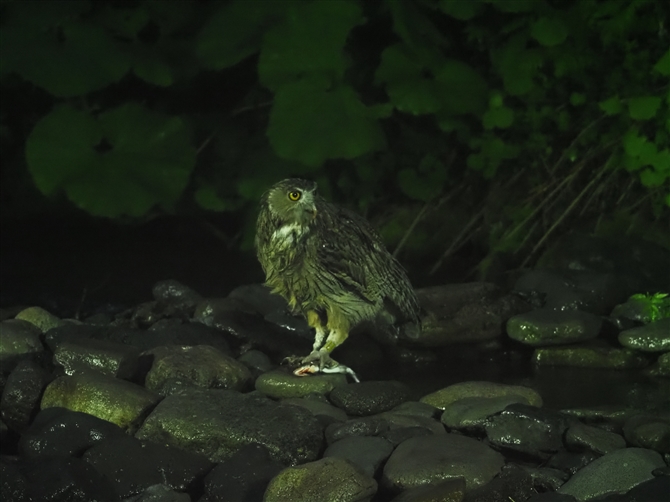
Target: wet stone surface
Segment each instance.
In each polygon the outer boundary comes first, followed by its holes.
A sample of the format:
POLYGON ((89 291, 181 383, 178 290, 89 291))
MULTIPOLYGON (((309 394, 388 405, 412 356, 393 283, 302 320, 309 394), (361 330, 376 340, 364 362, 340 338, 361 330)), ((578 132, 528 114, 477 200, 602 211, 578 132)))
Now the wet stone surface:
POLYGON ((312 335, 304 320, 261 285, 248 285, 223 298, 207 298, 173 280, 159 282, 146 302, 117 314, 98 314, 81 321, 59 319, 43 309, 17 309, 0 323, 0 418, 0 487, 3 500, 146 502, 324 501, 417 502, 559 501, 640 502, 667 493, 670 476, 670 384, 664 324, 612 311, 625 300, 632 283, 613 270, 558 270, 553 259, 553 268, 520 275, 515 293, 487 283, 437 286, 423 291, 425 333, 398 332, 396 337, 367 332, 353 333, 333 357, 356 370, 363 382, 354 384, 343 374, 296 376, 282 362, 285 357, 310 353, 312 335), (582 389, 595 381, 603 383, 585 401, 582 389))

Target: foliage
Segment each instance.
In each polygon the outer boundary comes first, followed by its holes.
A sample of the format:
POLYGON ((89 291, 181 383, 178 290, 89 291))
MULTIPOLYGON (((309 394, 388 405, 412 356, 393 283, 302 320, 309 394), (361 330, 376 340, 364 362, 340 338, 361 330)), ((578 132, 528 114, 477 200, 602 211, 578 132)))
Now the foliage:
POLYGON ((475 216, 449 249, 456 249, 469 239, 484 245, 491 253, 524 251, 529 258, 564 223, 618 211, 658 221, 670 205, 670 52, 662 2, 651 0, 572 1, 526 0, 388 0, 379 3, 360 0, 166 2, 161 0, 28 2, 6 0, 0 4, 0 85, 4 91, 42 92, 50 104, 25 113, 3 102, 2 131, 9 128, 7 116, 22 115, 11 137, 25 144, 25 161, 36 187, 49 198, 63 192, 73 204, 96 216, 140 218, 154 210, 176 211, 176 204, 208 211, 242 211, 250 223, 255 201, 269 183, 294 174, 313 177, 327 193, 363 211, 377 209, 380 227, 392 228, 395 242, 403 240, 391 203, 415 204, 414 237, 433 235, 419 224, 443 212, 449 193, 475 216), (199 96, 197 84, 212 81, 221 89, 199 96))
POLYGON ((649 319, 649 323, 670 317, 670 298, 668 294, 658 293, 653 294, 636 294, 631 296, 630 300, 643 306, 644 313, 641 317, 649 319))

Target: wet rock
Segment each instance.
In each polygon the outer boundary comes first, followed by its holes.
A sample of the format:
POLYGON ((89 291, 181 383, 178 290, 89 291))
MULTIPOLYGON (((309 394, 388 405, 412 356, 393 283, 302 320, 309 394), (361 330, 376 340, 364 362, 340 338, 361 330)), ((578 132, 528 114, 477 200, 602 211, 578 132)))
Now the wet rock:
POLYGON ((25 502, 32 502, 29 492, 28 482, 20 470, 17 461, 8 457, 4 456, 0 458, 0 496, 2 501, 25 502))
POLYGON ((667 502, 670 491, 670 476, 665 475, 644 482, 636 486, 626 493, 621 500, 611 501, 614 502, 667 502))
POLYGON ((329 425, 325 430, 325 437, 328 444, 332 444, 336 441, 349 437, 356 436, 376 436, 389 430, 390 426, 389 422, 383 418, 375 416, 349 420, 343 423, 334 423, 329 425))
POLYGON ((569 347, 556 347, 535 349, 533 356, 533 361, 540 366, 566 366, 588 368, 617 369, 621 370, 643 368, 648 365, 648 360, 642 355, 630 349, 623 349, 604 346, 571 346, 569 347))
POLYGON ((575 422, 568 429, 565 436, 565 442, 568 447, 574 450, 579 451, 587 449, 601 455, 626 447, 626 440, 621 436, 592 426, 586 425, 580 422, 575 422))
POLYGON ((519 466, 514 464, 507 464, 502 469, 499 475, 489 482, 467 493, 464 502, 486 502, 513 501, 517 500, 522 501, 526 500, 536 493, 533 478, 523 469, 519 466))
POLYGON ((298 397, 302 397, 312 393, 326 394, 332 391, 337 386, 347 385, 347 380, 345 374, 323 374, 303 377, 294 375, 286 369, 279 369, 264 374, 258 377, 255 384, 255 389, 268 396, 277 399, 281 399, 298 397))
POLYGON ((336 421, 341 422, 346 421, 348 418, 347 414, 342 410, 334 406, 327 402, 322 402, 314 399, 302 398, 290 398, 281 400, 281 404, 300 406, 310 411, 315 416, 323 415, 331 417, 336 421))
POLYGON ((365 381, 357 384, 336 387, 331 391, 329 398, 334 405, 342 409, 349 415, 362 416, 374 415, 391 409, 405 401, 409 400, 410 390, 406 385, 395 381, 365 381))
POLYGON ((349 437, 333 443, 327 448, 323 454, 324 458, 331 457, 338 457, 347 460, 358 467, 367 475, 374 478, 382 463, 391 455, 394 446, 388 441, 380 437, 362 436, 364 437, 349 437))
POLYGON ((474 397, 461 399, 450 404, 446 407, 441 417, 441 422, 446 426, 451 429, 476 431, 482 433, 484 429, 488 417, 501 411, 511 404, 524 404, 529 405, 528 400, 524 397, 517 395, 511 395, 491 398, 474 397))
POLYGON ((140 350, 134 347, 118 343, 101 340, 81 338, 77 340, 65 341, 58 346, 54 353, 54 362, 62 367, 66 375, 80 374, 92 370, 97 371, 103 374, 123 379, 131 379, 137 373, 140 350))
POLYGON ((191 502, 191 497, 187 494, 174 491, 164 484, 157 484, 149 487, 142 491, 140 495, 124 500, 124 502, 191 502))
POLYGON ((104 439, 85 452, 83 459, 91 465, 111 482, 116 492, 122 497, 128 497, 139 494, 151 486, 163 483, 174 490, 187 491, 198 480, 203 478, 213 466, 205 456, 164 445, 140 440, 129 436, 104 439))
POLYGON ((244 390, 251 385, 251 373, 245 365, 215 348, 207 345, 198 345, 189 347, 167 346, 157 347, 143 354, 153 356, 153 363, 145 379, 145 385, 147 389, 162 394, 161 389, 168 380, 190 381, 196 386, 206 388, 244 390))
POLYGON ((576 310, 560 311, 543 308, 514 316, 507 321, 506 327, 509 337, 524 344, 536 347, 565 344, 586 341, 596 338, 600 331, 602 323, 601 318, 589 313, 576 310))
POLYGON ((214 328, 209 327, 196 322, 182 322, 170 319, 153 324, 147 331, 137 330, 129 331, 128 335, 118 341, 136 346, 144 350, 150 350, 157 347, 166 345, 187 346, 206 345, 211 346, 226 354, 231 354, 229 345, 222 333, 214 328))
POLYGON ((540 491, 556 491, 570 476, 566 473, 557 469, 545 467, 538 467, 522 466, 525 471, 530 475, 533 481, 533 485, 540 491))
POLYGON ((51 379, 50 374, 33 360, 26 359, 19 362, 9 376, 2 392, 2 397, 0 403, 0 414, 4 422, 14 431, 23 432, 39 410, 40 399, 43 391, 51 379))
POLYGON ((394 429, 412 427, 420 427, 426 429, 434 434, 445 434, 446 432, 443 425, 438 420, 415 415, 408 415, 403 413, 399 413, 392 411, 377 414, 377 417, 382 418, 388 422, 390 426, 390 429, 394 429))
POLYGON ((487 437, 491 444, 499 448, 517 452, 541 459, 547 459, 554 453, 561 449, 563 445, 562 438, 570 423, 570 419, 561 414, 520 404, 514 404, 509 406, 498 415, 490 417, 485 428, 487 437))
POLYGON ((577 502, 576 498, 570 495, 562 494, 553 492, 555 493, 539 493, 530 498, 527 502, 577 502))
POLYGON ((623 238, 619 236, 611 238, 581 234, 576 232, 563 235, 538 260, 538 267, 561 271, 566 270, 578 270, 613 274, 627 291, 626 295, 642 291, 670 291, 670 253, 659 246, 644 240, 623 238))
POLYGON ((646 352, 666 352, 670 351, 670 318, 666 318, 645 325, 625 330, 620 333, 618 338, 620 343, 625 347, 646 352))
POLYGON ((81 375, 59 377, 48 385, 44 392, 41 403, 41 408, 62 407, 74 411, 80 411, 114 423, 125 429, 134 430, 141 420, 160 400, 159 396, 138 385, 94 372, 81 375))
POLYGON ((568 270, 556 271, 537 269, 524 273, 517 281, 514 286, 514 290, 526 293, 533 292, 541 294, 544 298, 544 307, 551 310, 581 310, 604 316, 618 303, 626 297, 626 291, 614 275, 580 270, 568 270))
POLYGON ((410 338, 408 333, 406 339, 414 344, 429 347, 436 347, 456 343, 489 340, 501 336, 503 323, 510 317, 528 310, 528 305, 517 296, 506 294, 494 284, 486 283, 470 283, 466 284, 450 284, 417 290, 417 295, 422 306, 427 314, 422 320, 422 330, 415 338, 410 338))
POLYGON ((391 411, 396 414, 406 415, 420 417, 431 419, 437 419, 441 414, 441 410, 429 404, 416 401, 407 401, 395 407, 391 411))
POLYGON ((283 502, 289 500, 293 502, 361 502, 369 500, 377 492, 377 482, 371 477, 366 475, 353 465, 345 460, 337 457, 330 457, 298 466, 288 468, 279 473, 270 483, 263 498, 264 502, 283 502))
POLYGON ((562 409, 561 413, 578 418, 588 424, 597 425, 601 425, 606 424, 618 426, 619 431, 624 423, 632 416, 639 414, 639 412, 629 407, 617 405, 599 405, 601 406, 584 407, 576 408, 562 409))
MULTIPOLYGON (((647 324, 653 321, 654 312, 652 308, 650 308, 651 302, 645 298, 633 296, 629 298, 626 302, 618 305, 613 309, 610 315, 612 318, 625 319, 643 324, 647 324)), ((660 309, 670 309, 670 296, 660 300, 661 305, 660 309)))
POLYGON ((408 426, 406 427, 400 427, 394 428, 380 434, 379 437, 387 441, 395 447, 396 446, 411 438, 431 435, 434 434, 430 429, 419 426, 408 426))
POLYGON ((574 475, 563 485, 559 488, 558 493, 571 495, 582 501, 587 501, 610 494, 623 493, 644 482, 653 478, 651 473, 654 469, 665 465, 662 458, 657 452, 639 448, 625 448, 607 454, 600 458, 595 460, 574 475))
POLYGON ((542 406, 542 398, 536 391, 528 387, 502 384, 493 382, 477 381, 469 381, 457 383, 427 395, 421 398, 420 402, 428 404, 443 410, 452 403, 461 399, 470 397, 491 398, 506 396, 519 396, 524 398, 528 401, 530 405, 539 407, 542 406))
POLYGON ((202 299, 201 295, 192 289, 175 280, 165 280, 157 282, 153 287, 152 292, 153 296, 156 301, 171 305, 186 310, 193 310, 202 299))
POLYGON ((574 474, 598 458, 598 455, 590 451, 586 451, 578 453, 562 450, 551 456, 546 462, 546 466, 560 471, 570 475, 574 474))
POLYGON ((71 411, 64 408, 50 408, 40 411, 28 430, 21 437, 19 443, 19 453, 27 458, 38 457, 65 456, 79 456, 96 443, 105 439, 116 439, 126 436, 122 428, 110 422, 85 413, 71 411))
POLYGON ((261 501, 268 484, 285 466, 272 459, 267 449, 259 444, 250 444, 237 451, 233 456, 217 465, 205 478, 205 495, 201 502, 252 502, 261 501))
POLYGON ((427 485, 459 477, 465 478, 466 490, 469 491, 488 482, 498 474, 504 464, 504 457, 479 441, 456 434, 444 434, 412 438, 400 444, 391 455, 383 470, 382 484, 388 489, 396 492, 427 485))
POLYGON ((252 349, 245 352, 237 359, 248 367, 255 381, 261 374, 274 370, 275 366, 267 355, 261 351, 252 349))
POLYGON ((34 357, 44 352, 44 348, 40 340, 40 330, 29 322, 22 320, 11 319, 0 322, 0 371, 8 373, 22 360, 28 358, 34 357))
POLYGON ((660 355, 655 363, 647 369, 646 374, 653 377, 659 377, 670 378, 670 352, 668 352, 660 355))
POLYGON ((38 329, 42 334, 53 328, 61 325, 64 323, 59 318, 47 311, 39 307, 29 307, 17 313, 15 319, 27 321, 38 329))
POLYGON ((280 295, 272 294, 270 288, 261 284, 251 284, 247 285, 243 285, 230 292, 228 298, 234 300, 243 306, 246 310, 258 313, 269 322, 285 330, 297 332, 305 338, 312 338, 312 333, 311 329, 307 324, 303 316, 292 314, 290 308, 287 303, 280 295))
POLYGON ((165 398, 146 419, 135 436, 140 439, 146 439, 203 454, 213 462, 223 461, 248 444, 259 443, 268 448, 273 459, 288 465, 314 460, 321 448, 323 433, 318 421, 310 412, 299 407, 280 405, 266 398, 246 395, 230 390, 193 390, 188 393, 173 395, 165 398))
POLYGON ((193 319, 198 322, 220 332, 224 332, 240 342, 268 353, 282 357, 303 353, 308 354, 311 347, 312 331, 302 318, 295 318, 304 324, 304 329, 286 329, 267 321, 258 313, 251 313, 240 308, 240 303, 234 299, 226 298, 224 299, 205 299, 197 306, 193 319))
POLYGON ((465 480, 459 477, 437 483, 410 489, 404 491, 392 499, 393 502, 460 502, 464 499, 466 490, 465 480))
POLYGON ((114 502, 118 500, 118 496, 111 482, 98 472, 88 463, 78 458, 68 457, 47 457, 30 460, 26 462, 21 469, 29 485, 29 492, 33 500, 45 501, 90 502, 114 502))
POLYGON ((670 416, 666 416, 640 415, 634 416, 627 420, 623 428, 623 432, 626 439, 630 444, 643 448, 653 449, 661 453, 670 453, 670 416))

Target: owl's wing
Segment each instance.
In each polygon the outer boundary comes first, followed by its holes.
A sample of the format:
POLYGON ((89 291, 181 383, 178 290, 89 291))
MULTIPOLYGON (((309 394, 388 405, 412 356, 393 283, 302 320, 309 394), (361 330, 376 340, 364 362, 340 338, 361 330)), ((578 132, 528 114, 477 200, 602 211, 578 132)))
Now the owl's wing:
POLYGON ((373 278, 384 273, 384 267, 380 260, 385 253, 385 249, 381 240, 375 231, 366 220, 356 214, 345 209, 329 205, 327 218, 323 218, 319 233, 321 237, 317 248, 317 257, 322 267, 335 277, 344 288, 354 293, 362 299, 374 304, 381 297, 376 282, 373 278))

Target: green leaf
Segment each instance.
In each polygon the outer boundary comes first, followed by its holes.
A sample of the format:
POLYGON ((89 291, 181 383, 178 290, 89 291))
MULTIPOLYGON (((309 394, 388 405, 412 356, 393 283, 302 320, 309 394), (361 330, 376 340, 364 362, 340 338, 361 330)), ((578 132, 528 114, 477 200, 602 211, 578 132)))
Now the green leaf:
POLYGON ((608 115, 615 115, 621 113, 623 109, 623 105, 621 100, 617 95, 599 103, 599 108, 603 111, 608 115))
POLYGON ((364 22, 361 10, 357 4, 347 0, 329 0, 327 1, 304 2, 289 6, 289 11, 283 22, 272 28, 265 34, 258 66, 260 81, 271 90, 277 91, 285 84, 296 80, 307 74, 323 76, 333 83, 341 80, 348 65, 348 60, 344 57, 343 50, 350 31, 356 26, 364 22))
POLYGON ((29 170, 38 188, 46 195, 63 189, 70 200, 82 209, 96 216, 117 217, 121 215, 142 216, 155 204, 170 205, 177 200, 186 186, 195 162, 195 151, 190 143, 185 125, 180 118, 161 115, 149 111, 137 104, 128 104, 102 114, 97 118, 66 105, 59 106, 38 122, 27 140, 26 155, 29 170))
POLYGON ((514 13, 525 12, 529 12, 535 10, 537 4, 537 0, 482 0, 493 5, 497 9, 502 12, 514 13))
POLYGON ((632 119, 637 120, 647 120, 653 118, 656 114, 661 103, 661 98, 656 96, 644 96, 640 97, 632 98, 628 101, 629 114, 632 119))
POLYGON ((272 26, 278 23, 283 17, 287 9, 295 2, 279 1, 262 1, 234 0, 231 2, 223 4, 202 29, 199 34, 196 43, 196 52, 198 57, 208 68, 215 69, 227 68, 260 51, 264 34, 272 26))
POLYGON ((447 111, 456 114, 470 113, 479 116, 486 110, 488 102, 488 87, 485 80, 470 66, 460 61, 453 59, 449 59, 444 62, 436 72, 436 81, 438 85, 438 97, 442 102, 447 111))
POLYGON ((368 152, 382 148, 385 144, 384 134, 373 114, 360 100, 353 89, 347 85, 329 89, 326 83, 317 79, 305 79, 283 86, 276 94, 268 128, 268 136, 275 151, 281 158, 297 160, 309 166, 319 166, 327 159, 342 158, 351 159, 368 152))
POLYGON ((221 198, 212 184, 203 184, 194 192, 194 198, 197 204, 202 208, 206 210, 218 212, 228 211, 238 209, 241 204, 237 201, 221 198))
POLYGON ((483 124, 485 129, 491 129, 496 128, 505 129, 511 126, 514 120, 514 114, 513 110, 505 106, 502 107, 489 109, 483 116, 483 124))
POLYGON ((575 106, 579 106, 583 105, 586 101, 586 97, 583 93, 579 93, 573 92, 570 97, 570 101, 571 105, 575 106))
POLYGON ((564 22, 559 18, 554 17, 550 18, 546 17, 541 17, 531 25, 531 36, 537 40, 542 45, 546 47, 552 47, 563 43, 567 37, 568 33, 568 29, 564 22))
POLYGON ((662 185, 669 177, 664 173, 660 172, 647 168, 640 171, 639 175, 641 183, 646 187, 651 188, 658 187, 662 185))
POLYGON ((459 20, 466 21, 471 19, 481 12, 483 4, 477 1, 449 0, 440 0, 438 6, 440 10, 446 14, 459 20))
POLYGON ((525 37, 520 35, 514 37, 500 49, 492 51, 492 59, 502 76, 505 89, 508 93, 514 96, 520 96, 529 92, 534 86, 534 78, 542 61, 541 53, 535 49, 525 49, 526 41, 525 37))
POLYGON ((653 68, 656 71, 665 76, 670 76, 670 49, 663 55, 658 61, 653 68))
POLYGON ((670 178, 670 149, 663 149, 665 150, 658 151, 655 158, 651 163, 658 172, 664 172, 670 178))
POLYGON ((414 199, 426 202, 436 196, 442 191, 447 175, 445 166, 436 158, 432 154, 427 154, 422 159, 417 169, 403 169, 398 172, 397 179, 400 189, 408 196, 414 199))
POLYGON ((132 65, 133 71, 138 77, 146 82, 163 87, 171 86, 174 82, 174 79, 172 70, 169 65, 165 62, 157 52, 140 47, 135 47, 133 55, 133 63, 132 65))
POLYGON ((5 26, 1 31, 0 47, 4 47, 0 56, 3 60, 3 71, 15 71, 26 79, 57 97, 67 98, 86 94, 103 88, 121 79, 130 70, 130 59, 107 34, 103 27, 88 23, 69 21, 59 26, 55 25, 46 30, 31 26, 5 26))
POLYGON ((416 59, 411 57, 411 50, 403 44, 394 44, 383 51, 380 64, 376 72, 375 79, 376 83, 386 83, 387 94, 395 107, 402 112, 418 115, 436 112, 441 106, 440 100, 438 99, 434 81, 425 77, 422 73, 423 69, 416 59))

